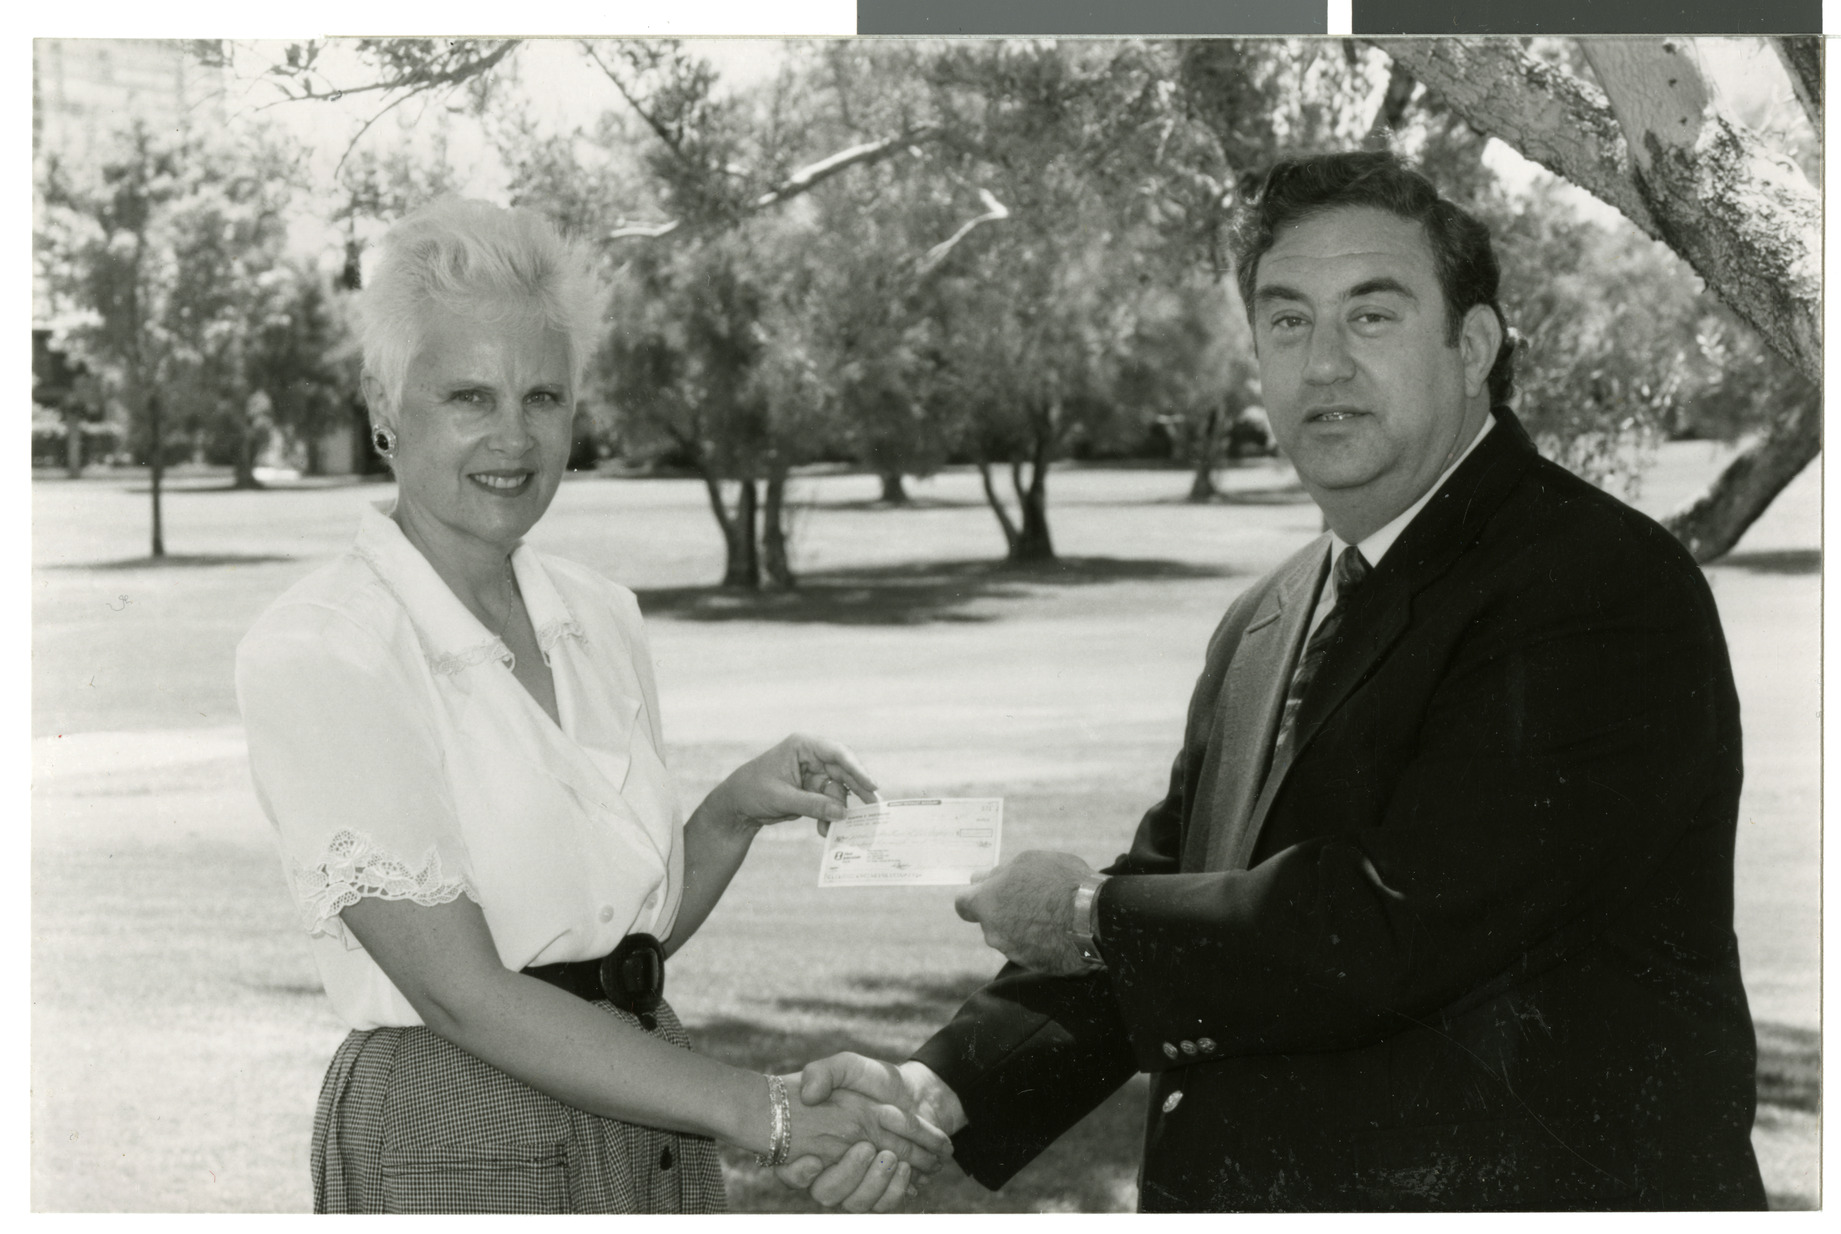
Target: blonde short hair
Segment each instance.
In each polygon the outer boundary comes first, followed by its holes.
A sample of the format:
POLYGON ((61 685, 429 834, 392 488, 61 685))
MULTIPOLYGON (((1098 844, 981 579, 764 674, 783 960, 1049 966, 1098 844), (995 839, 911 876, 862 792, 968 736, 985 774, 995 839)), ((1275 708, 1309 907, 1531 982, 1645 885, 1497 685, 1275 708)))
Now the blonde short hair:
POLYGON ((402 397, 410 361, 421 342, 425 310, 432 305, 479 320, 500 320, 535 310, 549 326, 561 331, 567 339, 572 382, 576 387, 599 341, 606 297, 587 250, 565 239, 545 217, 529 209, 500 207, 480 201, 447 196, 421 208, 396 223, 382 240, 383 256, 360 296, 359 321, 365 373, 380 381, 385 398, 393 407, 402 397))

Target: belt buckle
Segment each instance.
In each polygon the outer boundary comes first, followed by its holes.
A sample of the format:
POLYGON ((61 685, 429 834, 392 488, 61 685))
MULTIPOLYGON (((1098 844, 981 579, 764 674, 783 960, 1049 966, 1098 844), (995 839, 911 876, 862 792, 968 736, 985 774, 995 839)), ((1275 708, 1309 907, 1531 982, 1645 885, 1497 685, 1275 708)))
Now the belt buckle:
POLYGON ((605 995, 615 1005, 636 1015, 647 1032, 657 1028, 655 1013, 664 989, 664 952, 658 940, 650 934, 640 933, 627 936, 612 953, 602 959, 599 969, 600 984, 605 995))

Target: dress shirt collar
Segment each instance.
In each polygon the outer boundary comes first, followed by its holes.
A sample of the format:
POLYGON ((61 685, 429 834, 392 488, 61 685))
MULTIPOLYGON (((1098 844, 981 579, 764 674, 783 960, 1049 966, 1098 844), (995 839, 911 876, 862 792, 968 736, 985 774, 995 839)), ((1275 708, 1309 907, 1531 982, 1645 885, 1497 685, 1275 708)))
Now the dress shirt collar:
MULTIPOLYGON (((1382 558, 1411 522, 1472 452, 1494 425, 1495 417, 1493 412, 1485 417, 1484 423, 1461 453, 1440 474, 1435 481, 1411 506, 1357 545, 1364 559, 1371 568, 1379 565, 1382 558)), ((1331 532, 1330 560, 1334 562, 1348 542, 1331 532)))
MULTIPOLYGON (((416 629, 429 662, 437 671, 451 674, 490 660, 511 658, 509 648, 468 610, 391 517, 368 503, 362 514, 355 549, 405 609, 416 629)), ((541 649, 547 658, 556 641, 565 636, 582 638, 582 630, 548 576, 534 550, 521 542, 512 552, 512 567, 541 649)))

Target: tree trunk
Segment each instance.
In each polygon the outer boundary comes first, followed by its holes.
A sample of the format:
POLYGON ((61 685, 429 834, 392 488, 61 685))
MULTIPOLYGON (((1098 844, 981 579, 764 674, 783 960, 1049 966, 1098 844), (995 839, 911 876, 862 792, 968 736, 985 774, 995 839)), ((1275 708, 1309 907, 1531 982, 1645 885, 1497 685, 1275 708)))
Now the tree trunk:
POLYGON ((81 477, 84 464, 84 422, 81 411, 67 411, 63 419, 66 435, 66 452, 65 463, 67 478, 76 479, 81 477))
POLYGON ((235 455, 233 487, 239 490, 261 489, 263 485, 257 480, 254 473, 256 456, 261 444, 258 435, 245 426, 235 455))
POLYGON ((772 475, 766 482, 762 528, 763 586, 774 589, 792 589, 796 584, 788 561, 784 498, 786 481, 784 473, 772 475))
POLYGON ((1664 519, 1664 526, 1688 548, 1698 562, 1707 563, 1727 553, 1784 488, 1821 452, 1821 400, 1817 394, 1802 402, 1769 430, 1742 448, 1704 493, 1664 519))
POLYGON ((150 444, 150 482, 152 519, 151 556, 158 559, 165 555, 162 523, 161 490, 163 474, 163 430, 159 395, 156 391, 147 398, 147 410, 150 444))
POLYGON ((1220 495, 1215 480, 1215 466, 1212 458, 1205 458, 1197 464, 1187 498, 1190 503, 1208 503, 1213 501, 1220 495))
POLYGON ((754 550, 754 514, 751 482, 742 481, 737 511, 732 515, 723 496, 721 478, 699 464, 712 514, 717 521, 725 543, 725 571, 721 586, 754 589, 758 587, 758 572, 754 550))
POLYGON ((757 591, 761 584, 760 564, 756 538, 758 491, 752 478, 738 481, 738 494, 735 511, 727 526, 727 558, 723 586, 757 591))
POLYGON ((1030 480, 1026 488, 1021 482, 1021 463, 1012 463, 1012 483, 1017 492, 1021 508, 1021 523, 1016 540, 1011 547, 1010 560, 1015 564, 1032 565, 1055 561, 1056 557, 1050 534, 1046 509, 1046 480, 1048 469, 1048 450, 1045 443, 1038 441, 1033 452, 1030 480))
POLYGON ((1195 470, 1187 500, 1193 503, 1211 502, 1219 495, 1215 481, 1218 446, 1219 426, 1225 418, 1223 409, 1219 404, 1211 407, 1203 422, 1195 450, 1195 470))
POLYGON ((977 463, 985 496, 999 523, 1006 542, 1006 557, 1014 559, 1019 536, 1018 530, 997 492, 991 477, 990 466, 987 460, 980 458, 977 463))
POLYGON ((903 474, 899 471, 887 471, 880 473, 881 487, 880 503, 892 505, 909 505, 910 499, 905 489, 903 474))

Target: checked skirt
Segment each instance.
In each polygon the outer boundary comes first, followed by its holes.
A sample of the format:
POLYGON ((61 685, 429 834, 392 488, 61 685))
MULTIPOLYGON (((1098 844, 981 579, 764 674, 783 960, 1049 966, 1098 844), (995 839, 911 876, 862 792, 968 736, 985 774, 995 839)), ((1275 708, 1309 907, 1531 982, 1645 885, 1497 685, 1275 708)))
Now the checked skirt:
MULTIPOLYGON (((421 1026, 353 1031, 337 1050, 324 1080, 315 1116, 311 1154, 315 1212, 376 1213, 718 1213, 726 1210, 720 1160, 713 1140, 601 1118, 561 1103, 481 1061, 421 1026)), ((690 1041, 671 1007, 660 1004, 657 1034, 687 1050, 690 1041)), ((603 1001, 596 1006, 638 1027, 638 1019, 603 1001)))

